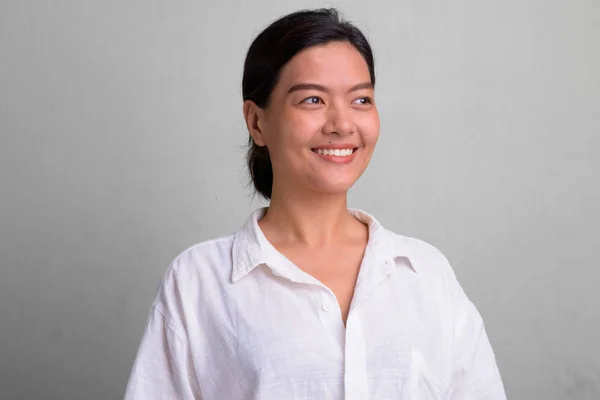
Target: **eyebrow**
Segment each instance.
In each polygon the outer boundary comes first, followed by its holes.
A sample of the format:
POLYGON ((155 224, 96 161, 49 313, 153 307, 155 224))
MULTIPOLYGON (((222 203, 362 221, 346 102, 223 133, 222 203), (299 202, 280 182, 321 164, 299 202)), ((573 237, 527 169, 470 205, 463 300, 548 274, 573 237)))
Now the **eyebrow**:
MULTIPOLYGON (((287 93, 289 94, 295 91, 306 90, 316 90, 324 92, 330 91, 324 86, 319 84, 309 83, 301 83, 291 86, 287 93)), ((359 90, 364 89, 374 89, 372 82, 364 82, 353 86, 348 91, 348 93, 359 90)))

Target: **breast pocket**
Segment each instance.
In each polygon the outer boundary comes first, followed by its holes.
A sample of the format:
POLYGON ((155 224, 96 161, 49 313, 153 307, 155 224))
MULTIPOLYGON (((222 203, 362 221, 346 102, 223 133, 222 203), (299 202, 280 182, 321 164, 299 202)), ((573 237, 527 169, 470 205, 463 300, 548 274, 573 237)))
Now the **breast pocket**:
POLYGON ((428 365, 426 361, 417 349, 410 349, 410 364, 407 378, 404 389, 408 399, 423 400, 444 400, 448 398, 448 383, 428 365))

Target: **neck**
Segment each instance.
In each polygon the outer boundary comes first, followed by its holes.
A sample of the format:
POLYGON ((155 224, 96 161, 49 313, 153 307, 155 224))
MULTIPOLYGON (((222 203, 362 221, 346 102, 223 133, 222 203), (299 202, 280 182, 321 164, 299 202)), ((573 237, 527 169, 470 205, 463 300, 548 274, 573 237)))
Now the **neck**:
POLYGON ((315 249, 324 247, 338 240, 348 232, 348 228, 357 222, 347 211, 347 193, 330 194, 306 191, 302 193, 292 190, 274 187, 270 204, 264 217, 259 221, 259 225, 271 239, 283 244, 289 244, 300 245, 315 249))

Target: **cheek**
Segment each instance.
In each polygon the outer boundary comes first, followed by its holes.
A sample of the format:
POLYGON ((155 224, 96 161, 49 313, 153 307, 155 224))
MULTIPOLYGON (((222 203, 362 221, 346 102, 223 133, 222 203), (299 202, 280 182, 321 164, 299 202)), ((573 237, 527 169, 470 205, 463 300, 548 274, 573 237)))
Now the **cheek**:
POLYGON ((295 111, 289 111, 282 119, 283 123, 280 132, 284 136, 286 141, 296 144, 308 144, 320 130, 322 125, 321 117, 317 112, 295 111))
POLYGON ((363 134, 363 139, 366 145, 374 146, 378 140, 380 129, 380 124, 379 117, 377 113, 372 114, 368 115, 361 121, 361 130, 363 134))

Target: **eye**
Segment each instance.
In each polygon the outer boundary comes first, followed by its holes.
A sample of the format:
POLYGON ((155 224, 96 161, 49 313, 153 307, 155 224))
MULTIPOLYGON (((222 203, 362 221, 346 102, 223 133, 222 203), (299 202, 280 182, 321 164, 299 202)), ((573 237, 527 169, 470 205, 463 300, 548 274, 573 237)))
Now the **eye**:
POLYGON ((320 97, 316 96, 310 96, 302 101, 302 103, 309 104, 316 104, 323 103, 323 101, 320 97))
POLYGON ((370 97, 366 96, 357 99, 352 103, 356 104, 363 105, 373 104, 373 99, 370 97))

